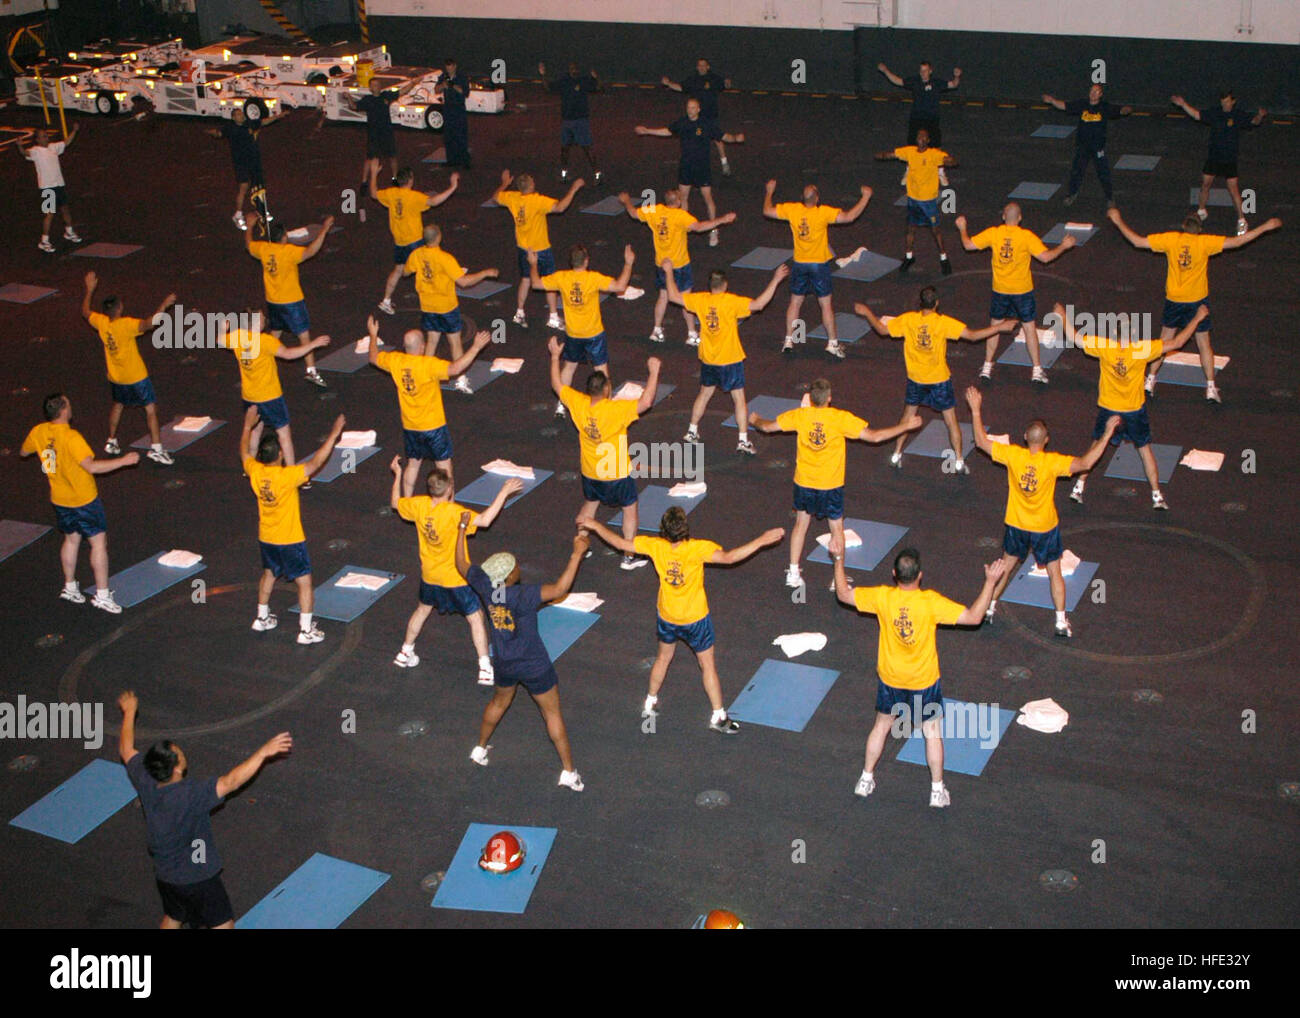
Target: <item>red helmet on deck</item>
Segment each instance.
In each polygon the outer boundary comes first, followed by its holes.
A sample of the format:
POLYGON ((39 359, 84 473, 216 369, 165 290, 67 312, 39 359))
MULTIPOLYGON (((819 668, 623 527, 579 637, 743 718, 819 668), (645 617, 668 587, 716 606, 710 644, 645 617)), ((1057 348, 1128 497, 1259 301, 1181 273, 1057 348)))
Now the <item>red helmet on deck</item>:
POLYGON ((511 872, 522 866, 525 856, 525 848, 518 836, 509 831, 499 831, 492 836, 482 850, 479 862, 479 867, 491 873, 502 874, 511 872))

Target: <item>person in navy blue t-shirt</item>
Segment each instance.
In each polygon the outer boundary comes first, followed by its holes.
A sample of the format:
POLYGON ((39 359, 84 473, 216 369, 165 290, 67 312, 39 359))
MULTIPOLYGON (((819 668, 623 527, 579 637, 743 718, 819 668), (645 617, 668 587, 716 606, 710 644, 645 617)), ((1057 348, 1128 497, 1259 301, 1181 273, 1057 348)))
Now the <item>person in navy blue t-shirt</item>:
POLYGON ((1191 118, 1209 127, 1210 133, 1207 157, 1203 166, 1197 213, 1202 222, 1208 217, 1206 206, 1211 186, 1216 178, 1224 178, 1237 214, 1237 236, 1245 235, 1249 227, 1244 215, 1238 175, 1238 156, 1240 132, 1253 129, 1262 123, 1268 113, 1262 108, 1252 114, 1236 110, 1236 99, 1229 88, 1220 95, 1218 109, 1199 110, 1186 102, 1181 95, 1171 96, 1171 102, 1181 108, 1191 118))
MULTIPOLYGON (((588 95, 602 90, 594 68, 585 76, 580 75, 577 63, 569 63, 566 75, 548 83, 548 91, 559 95, 561 100, 561 136, 560 175, 562 180, 569 179, 569 149, 576 145, 583 150, 594 173, 594 180, 597 185, 602 181, 602 173, 595 163, 592 151, 593 142, 590 124, 590 111, 588 95)), ((545 63, 539 63, 538 68, 540 77, 545 81, 546 73, 545 63)))
POLYGON ((1117 107, 1103 99, 1102 85, 1093 83, 1086 100, 1063 101, 1046 94, 1042 95, 1042 101, 1076 118, 1075 153, 1071 168, 1065 204, 1072 205, 1077 197, 1088 162, 1093 160, 1109 207, 1114 207, 1113 193, 1108 158, 1105 152, 1108 122, 1132 114, 1132 106, 1117 107))
MULTIPOLYGON (((720 126, 719 94, 731 87, 731 80, 711 70, 708 59, 698 58, 695 73, 675 82, 665 75, 661 80, 663 85, 675 91, 680 92, 699 103, 701 118, 720 126)), ((719 154, 724 176, 730 176, 731 170, 720 131, 713 142, 719 154)))
POLYGON ((894 73, 881 61, 877 69, 895 86, 907 89, 913 96, 908 128, 908 145, 915 145, 919 130, 924 130, 928 133, 932 146, 941 147, 942 138, 940 127, 940 95, 958 88, 961 80, 961 68, 954 68, 952 78, 946 82, 933 76, 933 67, 929 61, 921 61, 918 70, 918 74, 904 78, 894 73))

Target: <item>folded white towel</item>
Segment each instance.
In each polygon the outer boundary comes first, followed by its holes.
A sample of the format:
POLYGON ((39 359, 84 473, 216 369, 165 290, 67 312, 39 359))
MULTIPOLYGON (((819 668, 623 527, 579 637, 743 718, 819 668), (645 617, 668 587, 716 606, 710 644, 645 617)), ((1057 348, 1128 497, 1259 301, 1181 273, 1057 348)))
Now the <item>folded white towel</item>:
MULTIPOLYGON (((1052 348, 1058 345, 1058 335, 1055 329, 1049 329, 1039 326, 1037 330, 1037 334, 1040 347, 1052 348)), ((1023 343, 1027 342, 1023 325, 1016 335, 1015 342, 1023 343)))
POLYGON ((700 482, 679 482, 669 489, 668 493, 670 497, 679 498, 693 498, 703 496, 707 490, 706 482, 700 482))
POLYGON ((1095 226, 1091 223, 1075 222, 1068 222, 1064 225, 1066 230, 1086 231, 1093 230, 1095 226))
POLYGON ((1225 458, 1225 453, 1192 449, 1181 458, 1180 463, 1190 469, 1206 471, 1220 471, 1225 458))
POLYGON ((628 285, 623 293, 619 295, 619 299, 626 300, 634 300, 644 296, 645 290, 628 285))
POLYGON ((572 592, 560 602, 556 602, 555 606, 572 610, 591 613, 605 602, 594 592, 572 592))
POLYGON ((1010 438, 1009 434, 988 434, 988 437, 991 442, 1002 444, 1010 444, 1010 438))
POLYGON ((528 480, 536 479, 534 469, 530 466, 519 466, 508 460, 497 459, 481 466, 485 472, 528 480))
MULTIPOLYGON (((1082 561, 1071 551, 1067 549, 1063 553, 1060 563, 1063 577, 1072 576, 1082 561)), ((1030 571, 1029 575, 1038 578, 1046 577, 1048 574, 1046 569, 1036 564, 1030 571)))
POLYGON ((288 231, 286 235, 288 240, 295 241, 306 240, 310 235, 310 231, 309 227, 301 227, 288 231))
MULTIPOLYGON (((368 354, 370 346, 370 338, 368 335, 358 340, 354 345, 354 352, 358 354, 368 354)), ((377 342, 377 348, 385 345, 381 338, 377 342)))
MULTIPOLYGON (((1198 354, 1185 351, 1179 351, 1166 355, 1165 360, 1168 363, 1190 366, 1199 367, 1201 362, 1198 354)), ((1215 355, 1214 359, 1216 373, 1228 364, 1230 360, 1229 356, 1215 355)))
POLYGON ((160 556, 158 560, 159 565, 177 568, 189 568, 201 561, 203 557, 196 553, 184 550, 174 549, 160 556))
POLYGON ((385 577, 368 574, 349 572, 337 582, 336 586, 340 588, 376 591, 382 588, 390 581, 385 577))
POLYGON ((864 246, 860 246, 851 254, 847 256, 835 259, 838 266, 842 268, 857 260, 864 254, 868 252, 868 248, 864 246))
POLYGON ((212 418, 208 416, 196 417, 188 416, 183 418, 173 426, 173 431, 184 432, 196 432, 201 431, 205 428, 212 422, 212 418))
POLYGON ((1059 732, 1069 723, 1069 714, 1052 699, 1048 698, 1027 703, 1021 709, 1021 713, 1017 718, 1017 723, 1037 731, 1051 734, 1059 732))
POLYGON ((518 373, 521 369, 524 362, 523 358, 495 358, 491 364, 491 370, 495 372, 518 373))
MULTIPOLYGON (((852 548, 862 546, 862 541, 859 535, 855 531, 850 528, 846 528, 844 532, 845 548, 852 548)), ((815 540, 824 548, 828 547, 831 535, 829 533, 818 536, 815 540)))
POLYGON ((773 645, 778 645, 788 657, 795 657, 808 651, 821 651, 827 644, 826 634, 805 632, 804 633, 784 634, 777 637, 772 641, 773 645))
POLYGON ((374 429, 365 431, 344 431, 336 444, 338 448, 347 449, 356 449, 372 447, 377 443, 377 433, 374 429))
POLYGON ((644 387, 638 383, 629 381, 624 383, 614 395, 612 399, 621 400, 639 400, 644 392, 644 387))

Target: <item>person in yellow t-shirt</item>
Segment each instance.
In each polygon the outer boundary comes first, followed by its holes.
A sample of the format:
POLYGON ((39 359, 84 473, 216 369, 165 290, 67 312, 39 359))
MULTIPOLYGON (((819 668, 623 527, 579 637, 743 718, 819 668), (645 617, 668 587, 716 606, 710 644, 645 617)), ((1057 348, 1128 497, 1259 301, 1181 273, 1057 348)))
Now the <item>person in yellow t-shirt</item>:
MULTIPOLYGON (((671 271, 677 290, 688 294, 694 286, 688 246, 688 234, 715 230, 719 226, 735 222, 735 212, 703 221, 698 220, 684 208, 680 189, 670 189, 665 194, 663 204, 634 205, 628 192, 622 192, 617 196, 631 218, 646 225, 652 232, 658 294, 654 310, 654 323, 649 339, 654 342, 665 342, 662 323, 671 296, 665 282, 668 272, 665 261, 672 262, 671 271)), ((695 318, 687 308, 682 312, 688 329, 687 346, 697 346, 700 342, 695 318)))
POLYGON ((423 212, 441 205, 457 190, 460 175, 453 171, 449 177, 449 186, 442 193, 423 192, 413 188, 414 172, 406 166, 398 170, 390 187, 378 188, 378 164, 376 160, 371 166, 369 181, 370 197, 388 210, 390 232, 393 238, 393 268, 386 279, 384 296, 378 306, 386 314, 395 314, 392 297, 396 287, 403 275, 410 255, 423 244, 423 212))
POLYGON ((986 611, 987 620, 992 621, 996 611, 996 599, 1031 550, 1038 565, 1048 572, 1051 594, 1056 612, 1055 632, 1058 637, 1069 638, 1073 635, 1065 608, 1066 588, 1060 561, 1064 552, 1055 502, 1055 483, 1058 478, 1091 470, 1122 421, 1114 413, 1108 417, 1101 434, 1081 458, 1046 451, 1050 437, 1046 423, 1040 419, 1033 420, 1023 435, 1025 446, 991 441, 982 421, 982 394, 973 385, 965 391, 972 415, 972 429, 976 445, 995 462, 1006 467, 1008 484, 1007 508, 1004 519, 1003 562, 1005 569, 986 611))
POLYGON ((297 589, 300 613, 297 643, 305 645, 321 642, 325 635, 313 622, 314 595, 310 561, 300 515, 299 488, 309 483, 311 477, 325 466, 345 426, 345 416, 339 415, 324 443, 309 459, 296 464, 289 463, 277 434, 265 431, 255 406, 250 406, 245 414, 239 449, 241 463, 257 501, 259 522, 258 534, 262 566, 258 589, 257 615, 251 629, 263 633, 278 627, 278 618, 269 611, 269 601, 277 578, 293 582, 297 589))
MULTIPOLYGON (((404 270, 407 275, 414 275, 421 311, 421 326, 425 332, 425 356, 435 356, 440 337, 447 335, 452 361, 462 357, 462 320, 458 304, 457 287, 467 289, 486 279, 496 279, 500 272, 494 267, 470 273, 452 255, 441 247, 442 232, 438 226, 430 224, 424 228, 424 244, 413 251, 408 259, 404 270)), ((467 378, 462 375, 456 379, 456 389, 466 394, 473 394, 467 378)))
POLYGON ((943 242, 939 224, 939 203, 940 171, 957 165, 955 160, 944 150, 931 147, 928 129, 917 130, 915 144, 880 152, 874 157, 878 160, 899 160, 907 163, 906 184, 907 207, 905 257, 898 270, 903 275, 914 265, 914 240, 916 226, 929 227, 939 252, 941 270, 944 275, 951 275, 952 269, 943 242))
POLYGON ((777 184, 774 178, 766 183, 763 212, 766 217, 787 222, 792 232, 794 265, 791 276, 790 300, 786 315, 786 331, 781 352, 793 354, 795 348, 794 323, 799 318, 804 297, 813 294, 818 301, 828 339, 826 352, 837 359, 843 359, 847 353, 838 341, 832 300, 831 251, 827 236, 829 226, 855 222, 865 209, 872 195, 872 188, 862 185, 858 202, 848 210, 821 205, 819 190, 811 183, 803 188, 800 202, 773 203, 777 184))
MULTIPOLYGON (((979 341, 1013 326, 1007 323, 995 323, 982 330, 969 330, 963 322, 940 313, 937 290, 930 285, 919 291, 919 311, 907 312, 884 322, 864 303, 855 304, 854 311, 866 318, 878 335, 902 339, 907 377, 903 421, 919 420, 919 410, 923 405, 940 413, 947 428, 949 439, 949 455, 942 459, 944 473, 970 474, 964 458, 965 452, 956 410, 956 401, 946 357, 946 349, 948 341, 963 340, 979 341)), ((890 460, 891 466, 901 470, 905 433, 899 436, 890 460)))
POLYGON ((466 535, 491 526, 509 498, 523 490, 523 482, 516 478, 506 480, 486 510, 475 514, 454 501, 455 493, 452 477, 446 470, 436 467, 426 476, 427 495, 402 495, 404 472, 400 456, 395 456, 389 465, 393 475, 390 506, 402 519, 415 524, 421 567, 418 603, 407 624, 404 642, 393 663, 398 667, 415 668, 421 659, 415 652, 415 642, 434 607, 441 614, 460 614, 466 618, 478 659, 478 684, 491 686, 494 682, 488 636, 479 599, 456 568, 455 553, 459 522, 463 513, 471 513, 466 535))
POLYGON ((877 615, 878 624, 876 719, 866 742, 864 767, 853 792, 862 798, 873 794, 876 784, 874 773, 891 730, 898 737, 909 738, 918 726, 924 738, 926 758, 931 780, 929 806, 943 809, 952 801, 943 779, 944 752, 942 734, 943 698, 936 635, 938 625, 978 627, 992 598, 995 586, 1006 574, 1003 559, 984 566, 985 580, 978 597, 967 607, 933 590, 923 590, 920 553, 914 548, 904 548, 893 561, 893 585, 852 588, 845 573, 843 540, 833 538, 829 550, 833 560, 838 601, 860 612, 877 615))
MULTIPOLYGON (((637 488, 632 478, 627 439, 627 428, 655 405, 661 361, 656 357, 647 358, 648 377, 639 399, 614 399, 608 374, 593 370, 586 379, 585 392, 578 392, 562 380, 561 361, 563 348, 556 336, 549 340, 551 387, 570 416, 580 440, 580 475, 584 501, 579 518, 593 518, 599 505, 621 509, 623 534, 630 541, 638 530, 637 488)), ((647 564, 628 553, 620 566, 627 571, 647 564)))
MULTIPOLYGON (((1020 323, 1024 331, 1027 350, 1031 363, 1031 381, 1047 384, 1047 376, 1041 364, 1031 261, 1049 264, 1077 243, 1074 235, 1066 231, 1060 244, 1049 249, 1036 234, 1022 226, 1022 209, 1016 202, 1010 202, 1002 210, 1002 224, 969 236, 967 217, 959 215, 955 221, 965 251, 991 250, 992 294, 990 308, 990 324, 1000 324, 1005 321, 1020 323)), ((985 355, 979 378, 983 381, 991 379, 998 347, 998 337, 995 332, 986 342, 985 355)))
MULTIPOLYGON (((136 318, 125 317, 122 300, 114 295, 102 301, 103 312, 92 312, 91 304, 98 281, 97 275, 92 271, 85 274, 85 291, 81 307, 82 316, 97 332, 104 347, 108 377, 112 398, 105 453, 113 456, 120 455, 121 449, 116 436, 124 407, 144 407, 151 443, 148 458, 163 465, 172 465, 174 460, 161 443, 155 391, 138 348, 137 338, 146 332, 146 322, 136 318)), ((175 293, 167 295, 147 322, 152 323, 166 312, 176 299, 175 293)))
POLYGON ((658 651, 650 672, 648 693, 643 705, 642 718, 657 716, 658 696, 679 641, 685 642, 697 658, 705 690, 711 706, 710 728, 722 734, 735 735, 741 726, 726 713, 714 653, 715 635, 704 587, 704 566, 712 564, 731 566, 746 560, 759 550, 780 543, 784 536, 783 528, 772 528, 746 543, 728 551, 713 541, 691 538, 687 516, 683 508, 674 505, 661 518, 658 537, 618 535, 591 517, 578 516, 580 533, 591 531, 626 557, 645 555, 653 562, 660 581, 657 605, 657 627, 658 651))
MULTIPOLYGON (((582 178, 576 179, 563 197, 559 200, 537 193, 534 179, 530 174, 522 173, 515 179, 507 169, 502 171, 500 184, 491 198, 511 214, 517 249, 517 262, 520 278, 517 294, 517 307, 512 322, 527 329, 527 319, 524 306, 532 284, 527 254, 530 250, 536 253, 541 276, 550 275, 557 270, 549 236, 547 216, 563 214, 570 206, 576 194, 586 183, 582 178)), ((556 293, 546 292, 549 315, 546 326, 549 330, 562 328, 556 293)))
POLYGON ((70 426, 73 405, 65 394, 52 394, 43 401, 42 409, 45 422, 32 427, 20 448, 20 457, 39 454, 42 472, 46 475, 59 531, 65 536, 59 553, 65 582, 59 598, 77 604, 86 603, 76 579, 76 566, 82 537, 90 543, 90 560, 96 584, 92 605, 115 615, 122 611, 108 587, 110 577, 105 514, 94 476, 139 463, 139 454, 133 451, 109 460, 97 461, 91 448, 82 435, 70 426))
POLYGON ((470 349, 455 361, 423 356, 424 334, 416 328, 403 333, 403 352, 380 350, 378 321, 371 315, 368 319, 369 338, 368 359, 370 365, 388 373, 396 386, 407 461, 402 490, 405 497, 413 496, 415 482, 424 460, 433 460, 435 467, 453 476, 452 460, 453 446, 446 420, 440 382, 459 376, 491 341, 491 334, 484 329, 477 333, 470 349))
MULTIPOLYGON (((310 343, 310 320, 299 278, 299 265, 315 256, 320 250, 335 221, 333 216, 326 217, 316 238, 305 247, 289 242, 284 224, 275 220, 268 225, 266 241, 255 241, 253 229, 258 219, 257 212, 249 214, 246 242, 248 253, 258 259, 262 266, 266 305, 267 331, 279 338, 284 332, 297 337, 300 346, 308 347, 310 343)), ((320 388, 326 388, 327 384, 316 368, 314 358, 309 348, 306 355, 306 379, 320 388)))
MULTIPOLYGON (((1133 247, 1165 254, 1168 264, 1165 299, 1162 315, 1161 340, 1166 341, 1190 321, 1198 305, 1208 306, 1208 259, 1216 254, 1244 246, 1263 234, 1281 227, 1282 221, 1275 217, 1235 237, 1202 234, 1200 218, 1193 214, 1184 219, 1181 230, 1143 236, 1130 229, 1117 208, 1110 208, 1106 214, 1133 247)), ((1208 314, 1200 322, 1195 337, 1206 382, 1206 401, 1222 402, 1215 375, 1215 360, 1210 337, 1210 320, 1208 314)), ((1157 358, 1147 376, 1146 391, 1154 395, 1155 382, 1162 361, 1157 358)))
POLYGON ((738 327, 739 321, 765 308, 771 300, 779 283, 790 274, 786 264, 777 267, 763 292, 753 299, 729 293, 726 273, 715 269, 709 275, 709 293, 684 293, 679 290, 672 261, 666 258, 659 272, 666 281, 668 298, 699 319, 702 335, 698 351, 700 362, 700 390, 693 405, 688 429, 683 441, 700 443, 698 425, 717 387, 731 395, 738 432, 737 452, 755 456, 756 451, 748 435, 748 408, 744 388, 744 351, 740 343, 738 327))
MULTIPOLYGON (((539 274, 537 254, 529 251, 530 278, 535 288, 558 292, 564 308, 565 341, 562 350, 562 385, 570 385, 579 363, 590 363, 595 371, 608 375, 608 353, 600 307, 601 293, 622 294, 630 281, 635 254, 631 245, 625 245, 623 271, 617 279, 590 270, 588 249, 582 245, 574 245, 569 252, 570 269, 556 272, 543 277, 539 274)), ((565 405, 561 402, 556 405, 555 416, 565 416, 565 405)))
POLYGON ((762 432, 794 431, 797 437, 796 465, 793 483, 793 507, 797 519, 792 529, 786 585, 798 589, 803 583, 799 565, 807 533, 813 517, 827 520, 832 535, 843 535, 846 440, 857 440, 872 443, 884 442, 921 426, 917 416, 886 429, 872 429, 866 420, 848 412, 831 406, 831 383, 824 378, 815 380, 809 387, 808 405, 784 412, 774 420, 765 419, 751 411, 748 421, 762 432))
MULTIPOLYGON (((1110 442, 1117 446, 1125 439, 1131 441, 1137 451, 1151 489, 1153 510, 1168 510, 1169 506, 1160 490, 1158 467, 1150 445, 1151 434, 1142 379, 1151 365, 1167 354, 1182 348, 1209 315, 1208 307, 1203 304, 1197 306, 1191 319, 1174 338, 1168 341, 1132 336, 1130 320, 1125 316, 1118 316, 1118 336, 1080 335, 1068 317, 1066 308, 1058 302, 1054 309, 1056 320, 1061 323, 1067 347, 1077 347, 1099 360, 1099 378, 1098 413, 1094 429, 1094 440, 1102 435, 1110 416, 1118 415, 1121 422, 1110 442)), ((1069 497, 1082 505, 1088 471, 1080 472, 1069 497)))

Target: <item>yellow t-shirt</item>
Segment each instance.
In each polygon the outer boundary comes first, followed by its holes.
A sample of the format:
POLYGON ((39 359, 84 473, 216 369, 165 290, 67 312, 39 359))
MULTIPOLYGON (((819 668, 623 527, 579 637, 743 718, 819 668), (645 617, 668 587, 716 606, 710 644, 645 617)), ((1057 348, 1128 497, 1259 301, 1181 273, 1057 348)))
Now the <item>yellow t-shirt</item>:
POLYGON ((385 351, 378 354, 376 360, 378 366, 390 374, 397 388, 402 425, 405 430, 422 432, 436 429, 446 425, 445 412, 439 383, 448 379, 450 362, 440 358, 385 351))
POLYGON ((890 336, 903 339, 907 378, 916 383, 930 385, 949 381, 950 373, 946 359, 946 346, 949 340, 956 340, 966 328, 965 323, 937 312, 912 311, 892 318, 887 327, 890 336))
POLYGON ((590 397, 566 385, 561 389, 560 400, 569 411, 571 420, 580 436, 580 467, 582 475, 592 480, 607 481, 618 480, 628 476, 630 467, 626 444, 626 433, 628 426, 639 418, 637 400, 603 399, 593 405, 590 397))
POLYGON ((476 532, 473 512, 455 502, 434 502, 431 496, 424 495, 398 499, 397 510, 402 519, 414 522, 417 530, 422 579, 424 583, 445 587, 461 587, 467 584, 455 567, 455 550, 458 537, 460 516, 467 511, 471 511, 471 522, 467 530, 468 536, 476 532))
POLYGON ((671 259, 675 270, 689 264, 688 237, 689 227, 699 221, 685 209, 656 204, 637 208, 637 217, 649 226, 653 235, 655 264, 658 268, 665 258, 671 259))
POLYGON ((123 317, 112 319, 101 313, 92 313, 88 319, 89 324, 96 329, 104 346, 109 381, 121 385, 135 384, 147 377, 147 370, 138 350, 137 337, 143 332, 144 324, 140 319, 123 317))
POLYGON ((252 456, 244 459, 244 468, 258 502, 259 524, 259 542, 276 545, 294 544, 305 541, 300 514, 299 487, 309 479, 305 465, 279 466, 261 463, 252 456))
POLYGON ((252 333, 247 330, 240 329, 226 334, 221 341, 222 345, 234 352, 238 360, 241 377, 241 393, 244 400, 254 403, 261 403, 276 399, 282 395, 275 355, 282 345, 276 338, 268 333, 252 333))
POLYGON ((1047 247, 1035 233, 1018 226, 1003 224, 983 230, 970 239, 978 249, 990 249, 993 275, 992 290, 998 294, 1017 295, 1031 292, 1033 288, 1031 269, 1032 256, 1046 251, 1047 247))
POLYGON ((287 304, 302 301, 304 297, 300 284, 298 267, 303 259, 305 248, 291 243, 274 243, 267 241, 255 241, 248 244, 248 249, 262 264, 266 302, 273 304, 287 304))
POLYGON ((905 161, 908 166, 906 181, 906 189, 907 197, 916 201, 934 201, 939 195, 939 170, 948 155, 945 151, 932 146, 921 152, 914 144, 894 149, 895 157, 905 161))
POLYGON ((840 215, 841 209, 822 205, 809 208, 801 202, 778 203, 774 208, 777 217, 788 222, 792 231, 795 262, 823 264, 832 257, 827 237, 828 227, 840 215))
POLYGON ((927 688, 940 679, 940 672, 936 641, 937 625, 953 625, 965 610, 964 606, 932 590, 921 589, 905 590, 895 586, 874 586, 854 590, 854 602, 859 611, 874 613, 879 621, 877 672, 882 682, 894 688, 917 690, 927 688))
POLYGON ((440 248, 424 245, 414 250, 409 256, 405 266, 406 272, 415 274, 415 286, 419 299, 420 307, 423 312, 445 314, 458 308, 456 281, 465 275, 465 270, 452 255, 440 248))
POLYGON ((525 250, 542 251, 550 248, 550 244, 547 217, 551 209, 557 204, 557 200, 537 193, 524 194, 514 190, 503 190, 497 194, 497 202, 511 213, 514 226, 517 246, 525 250))
POLYGON ((1098 358, 1100 371, 1098 405, 1104 409, 1120 412, 1128 412, 1140 409, 1145 403, 1144 384, 1147 363, 1162 356, 1163 344, 1159 339, 1121 345, 1119 341, 1096 336, 1076 334, 1075 343, 1088 355, 1098 358))
POLYGON ((30 430, 21 447, 22 454, 39 453, 42 471, 46 474, 50 487, 50 498, 54 505, 66 508, 76 508, 87 504, 97 498, 97 488, 94 476, 82 467, 81 463, 88 457, 94 459, 93 451, 82 435, 66 423, 56 421, 39 424, 30 430))
POLYGON ((1208 297, 1208 259, 1222 251, 1225 236, 1167 232, 1147 236, 1151 250, 1166 254, 1168 265, 1166 284, 1166 297, 1169 301, 1183 303, 1197 302, 1208 297))
POLYGON ((867 421, 848 412, 831 406, 824 407, 808 406, 787 411, 776 418, 776 424, 784 431, 795 431, 797 435, 797 453, 794 484, 811 489, 825 490, 841 487, 845 484, 846 439, 858 436, 868 425, 867 421))
POLYGON ((427 194, 410 188, 398 187, 377 190, 378 202, 389 210, 389 225, 395 246, 405 246, 421 241, 423 233, 422 213, 432 206, 427 194))
POLYGON ((600 292, 616 280, 612 277, 588 270, 561 270, 542 278, 543 287, 559 291, 564 310, 565 330, 570 339, 586 339, 600 335, 603 331, 603 322, 600 310, 600 292))
POLYGON ((704 292, 683 295, 683 306, 698 317, 700 324, 700 342, 698 353, 700 362, 711 365, 728 365, 742 361, 746 357, 738 335, 738 322, 751 314, 751 299, 725 292, 716 294, 704 292))
POLYGON ((637 535, 633 542, 635 552, 650 557, 660 579, 660 587, 657 602, 657 613, 664 622, 675 625, 688 625, 703 619, 709 612, 704 586, 704 568, 715 552, 723 550, 719 544, 708 540, 689 539, 674 545, 662 537, 637 535))
POLYGON ((1011 444, 993 443, 990 454, 993 461, 1006 466, 1008 475, 1008 502, 1004 521, 1007 525, 1033 533, 1043 533, 1051 530, 1058 525, 1059 519, 1054 500, 1056 479, 1069 475, 1073 457, 1044 450, 1036 453, 1024 447, 1011 444))

